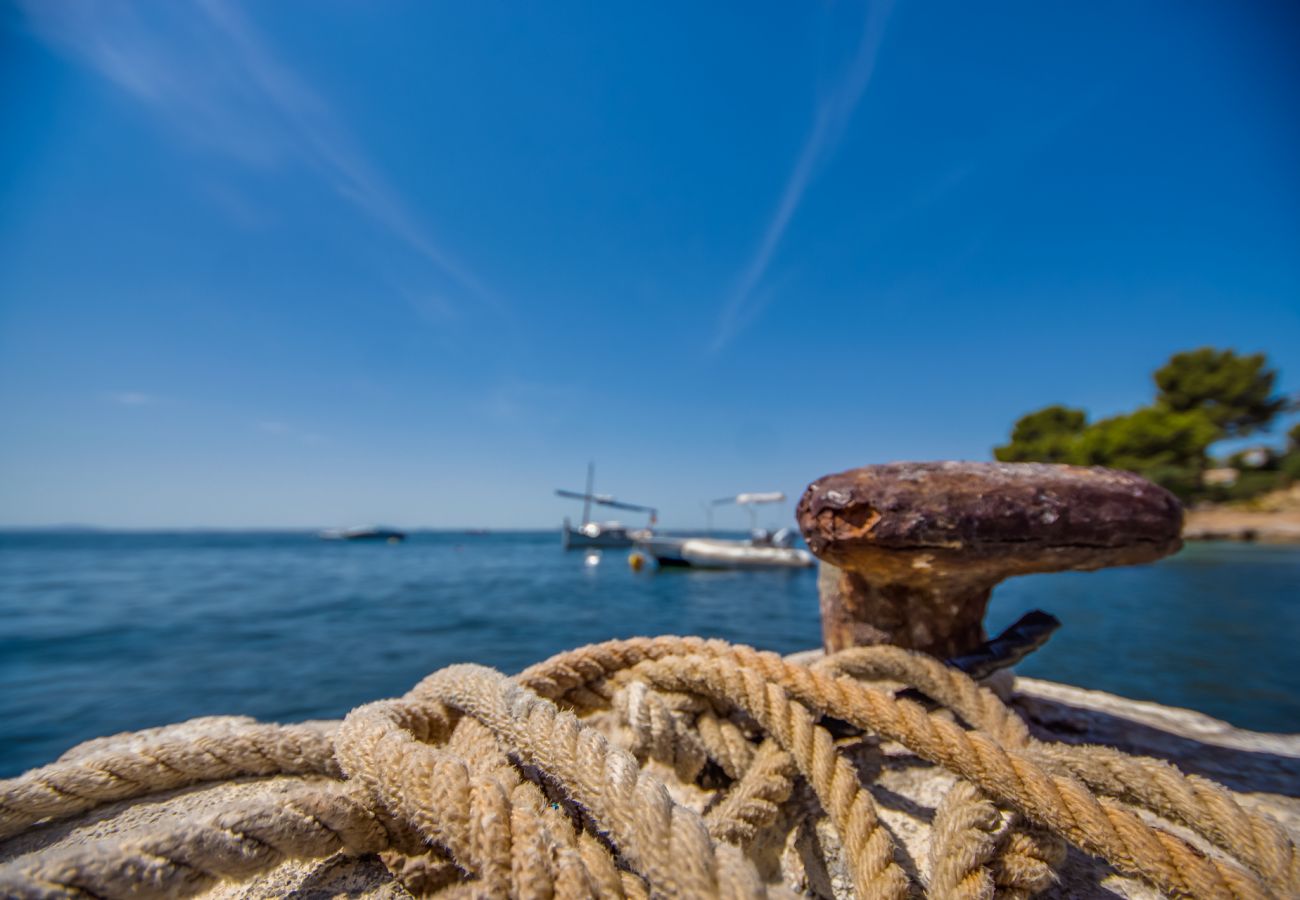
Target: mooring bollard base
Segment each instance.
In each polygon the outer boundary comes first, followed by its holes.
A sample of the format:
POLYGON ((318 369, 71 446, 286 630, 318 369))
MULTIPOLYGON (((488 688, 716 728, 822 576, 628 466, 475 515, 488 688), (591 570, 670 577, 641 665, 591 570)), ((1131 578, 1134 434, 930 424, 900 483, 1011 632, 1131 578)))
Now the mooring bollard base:
POLYGON ((920 585, 906 582, 879 582, 823 562, 820 569, 818 582, 824 649, 830 653, 856 646, 887 644, 923 651, 942 658, 954 657, 972 651, 985 640, 983 621, 992 586, 982 582, 945 581, 920 585))

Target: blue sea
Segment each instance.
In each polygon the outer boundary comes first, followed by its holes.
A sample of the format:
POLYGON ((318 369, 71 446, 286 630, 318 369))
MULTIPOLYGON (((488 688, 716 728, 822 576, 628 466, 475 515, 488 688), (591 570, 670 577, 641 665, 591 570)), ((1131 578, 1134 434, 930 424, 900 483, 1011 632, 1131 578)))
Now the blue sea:
MULTIPOLYGON (((362 702, 401 694, 428 672, 456 661, 478 661, 510 672, 569 647, 615 637, 669 633, 717 636, 783 652, 812 648, 820 643, 815 572, 631 572, 624 551, 605 551, 595 566, 581 553, 561 552, 558 533, 416 533, 402 545, 321 542, 309 533, 29 533, 0 533, 0 777, 52 760, 70 746, 91 737, 209 714, 241 714, 278 721, 340 716, 362 702)), ((996 590, 988 621, 993 632, 1034 607, 1053 613, 1065 623, 1052 641, 1018 668, 1025 674, 1191 708, 1258 730, 1300 731, 1300 548, 1201 543, 1154 566, 1016 578, 996 590)))

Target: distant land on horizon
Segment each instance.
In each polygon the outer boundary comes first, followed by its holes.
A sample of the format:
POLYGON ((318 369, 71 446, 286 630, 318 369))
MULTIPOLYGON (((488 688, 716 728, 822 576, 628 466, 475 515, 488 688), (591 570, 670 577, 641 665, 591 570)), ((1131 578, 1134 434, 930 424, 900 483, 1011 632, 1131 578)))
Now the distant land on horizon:
MULTIPOLYGON (((0 535, 27 534, 102 534, 106 535, 153 534, 283 534, 287 535, 308 534, 312 535, 336 526, 327 525, 315 526, 163 526, 153 527, 85 525, 81 524, 31 525, 0 524, 0 535)), ((539 534, 558 533, 561 527, 558 523, 551 527, 473 526, 392 526, 408 534, 539 534)), ((697 533, 709 530, 704 527, 681 526, 672 528, 655 528, 660 534, 697 533)), ((749 533, 747 528, 715 528, 710 533, 721 535, 749 533)))

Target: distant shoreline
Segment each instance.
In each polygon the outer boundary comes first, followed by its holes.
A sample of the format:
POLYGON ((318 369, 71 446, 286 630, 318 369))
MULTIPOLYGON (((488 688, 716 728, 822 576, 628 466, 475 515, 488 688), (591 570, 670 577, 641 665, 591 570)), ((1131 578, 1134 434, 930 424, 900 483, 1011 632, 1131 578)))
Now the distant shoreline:
MULTIPOLYGON (((1224 541, 1275 544, 1300 544, 1300 484, 1248 502, 1198 505, 1187 509, 1182 534, 1185 541, 1224 541)), ((71 523, 51 525, 0 525, 0 536, 64 535, 68 536, 113 535, 176 535, 224 535, 315 536, 321 529, 308 526, 261 526, 243 527, 223 526, 155 527, 105 526, 71 523)), ((470 538, 509 535, 548 535, 558 532, 558 527, 423 526, 403 529, 411 534, 470 538)), ((697 534, 701 529, 661 529, 662 534, 697 534)), ((730 535, 731 531, 719 529, 716 533, 730 535)), ((743 532, 735 529, 735 536, 743 536, 743 532)))
POLYGON ((1234 541, 1285 544, 1300 544, 1300 510, 1270 510, 1244 509, 1235 505, 1188 509, 1183 528, 1183 539, 1190 541, 1234 541))
MULTIPOLYGON (((1189 509, 1186 514, 1182 534, 1184 541, 1218 541, 1273 544, 1300 544, 1300 511, 1262 511, 1224 505, 1189 509)), ((31 526, 0 526, 0 537, 64 536, 68 537, 89 536, 214 536, 314 537, 320 529, 295 527, 277 528, 266 527, 238 528, 226 527, 156 528, 31 526)), ((515 535, 542 536, 558 532, 557 528, 417 528, 408 530, 408 534, 467 538, 515 535)), ((663 534, 697 534, 700 530, 663 531, 663 534)), ((743 537, 744 533, 718 530, 717 535, 743 537)))

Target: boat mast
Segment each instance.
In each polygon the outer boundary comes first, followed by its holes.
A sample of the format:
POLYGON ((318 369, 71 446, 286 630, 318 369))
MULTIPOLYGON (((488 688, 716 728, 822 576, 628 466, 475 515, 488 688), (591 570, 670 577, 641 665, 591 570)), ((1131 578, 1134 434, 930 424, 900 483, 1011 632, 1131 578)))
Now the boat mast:
POLYGON ((598 495, 593 492, 594 472, 594 464, 589 464, 587 486, 587 490, 581 493, 562 489, 555 489, 555 495, 569 499, 580 499, 584 501, 583 519, 582 524, 586 526, 591 520, 591 510, 593 506, 601 506, 649 514, 652 527, 657 520, 657 509, 653 507, 622 502, 609 495, 602 494, 598 495))
POLYGON ((583 512, 582 525, 588 524, 590 516, 590 508, 594 485, 594 461, 589 461, 586 486, 583 512))

